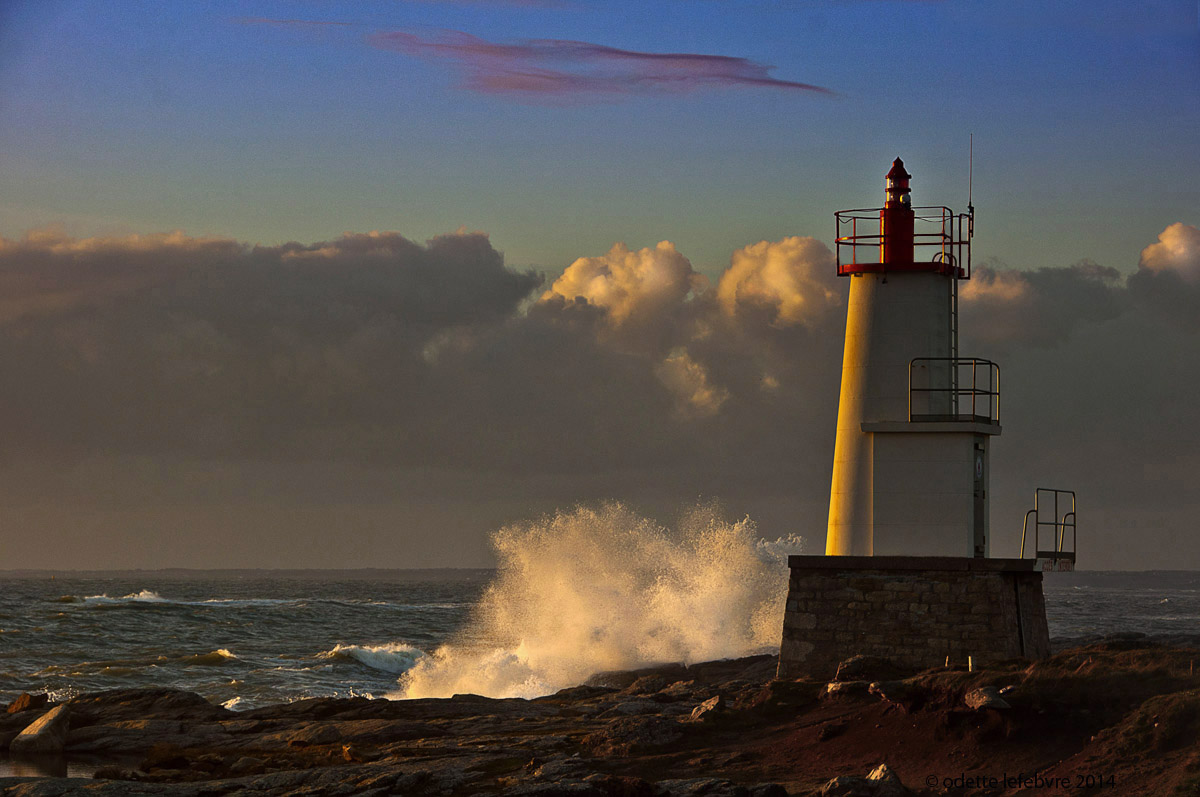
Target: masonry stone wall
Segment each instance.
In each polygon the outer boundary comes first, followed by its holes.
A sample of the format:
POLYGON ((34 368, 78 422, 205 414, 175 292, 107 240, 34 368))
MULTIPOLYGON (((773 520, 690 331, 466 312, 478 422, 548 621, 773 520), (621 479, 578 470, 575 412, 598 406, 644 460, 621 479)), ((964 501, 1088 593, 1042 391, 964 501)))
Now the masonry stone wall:
POLYGON ((943 665, 948 656, 952 663, 966 664, 968 656, 980 664, 1014 658, 1043 658, 1049 655, 1049 640, 1040 572, 1034 570, 1032 560, 919 557, 790 556, 791 574, 785 611, 778 677, 833 677, 839 662, 857 654, 885 657, 902 666, 920 669, 943 665))

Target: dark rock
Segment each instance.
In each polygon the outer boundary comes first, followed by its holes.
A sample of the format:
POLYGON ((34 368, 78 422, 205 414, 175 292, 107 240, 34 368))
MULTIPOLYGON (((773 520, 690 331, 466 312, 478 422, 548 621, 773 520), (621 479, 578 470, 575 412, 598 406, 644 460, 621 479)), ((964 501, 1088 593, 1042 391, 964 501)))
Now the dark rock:
POLYGON ((749 797, 788 797, 788 791, 781 785, 773 783, 766 783, 764 784, 756 784, 749 787, 749 797))
POLYGON ((904 797, 911 792, 904 786, 899 778, 885 763, 881 763, 867 776, 867 780, 875 783, 877 787, 876 797, 904 797))
POLYGON ((640 677, 622 691, 626 694, 633 695, 648 695, 658 692, 667 686, 668 682, 665 676, 657 672, 652 674, 640 677))
POLYGON ((748 797, 748 791, 745 787, 727 780, 709 777, 684 779, 671 779, 658 781, 656 785, 660 792, 673 797, 748 797))
POLYGON ((70 704, 60 704, 36 719, 12 740, 9 747, 11 753, 19 755, 40 755, 61 753, 64 749, 70 722, 70 704))
POLYGON ((647 698, 639 698, 632 700, 622 701, 613 705, 597 716, 603 718, 621 716, 656 714, 662 710, 662 704, 647 698))
POLYGON ((35 694, 23 693, 8 705, 7 709, 7 713, 12 714, 25 711, 42 708, 47 704, 49 699, 47 693, 35 694))
POLYGON ((107 691, 82 695, 70 701, 74 716, 79 717, 78 725, 86 725, 101 721, 163 719, 186 720, 192 721, 225 719, 232 716, 232 712, 222 707, 210 703, 198 694, 177 689, 157 688, 139 688, 107 691))
POLYGON ((856 655, 838 664, 834 681, 877 681, 896 680, 907 674, 889 660, 874 656, 856 655))
POLYGON ((588 760, 582 758, 577 754, 567 757, 561 757, 538 763, 532 770, 532 776, 537 779, 558 781, 573 778, 580 778, 587 774, 591 768, 588 760))
POLYGON ((1011 708, 1010 704, 1001 697, 995 687, 988 686, 973 690, 964 695, 963 699, 967 706, 975 710, 990 709, 1007 709, 1011 708))
POLYGON ((620 691, 612 687, 588 685, 581 685, 560 690, 552 695, 538 698, 533 701, 575 702, 613 693, 620 691))
POLYGON ((580 781, 572 782, 529 784, 522 784, 508 788, 500 793, 506 797, 606 797, 606 793, 593 784, 580 781))
POLYGON ((244 756, 237 759, 229 768, 229 774, 236 777, 261 772, 266 763, 263 759, 249 756, 244 756))
POLYGON ((860 776, 838 776, 827 782, 819 791, 820 797, 876 797, 875 784, 860 776))
POLYGON ((14 737, 15 738, 30 722, 30 716, 24 713, 12 714, 0 713, 0 750, 6 750, 14 737))
POLYGON ((805 681, 772 680, 755 692, 747 696, 737 704, 737 708, 775 715, 796 712, 800 709, 816 701, 825 688, 825 684, 817 682, 805 681))
POLYGON ((97 723, 81 728, 72 727, 67 738, 66 749, 74 753, 111 754, 140 753, 159 743, 180 747, 211 747, 230 742, 232 738, 220 723, 203 721, 192 723, 175 720, 120 720, 102 724, 97 723))
POLYGON ((164 743, 160 743, 153 746, 149 751, 139 767, 142 771, 149 772, 156 770, 185 770, 191 768, 192 760, 182 749, 174 745, 164 743))
POLYGON ((780 785, 767 783, 748 786, 717 778, 706 777, 702 778, 661 780, 656 785, 660 794, 664 793, 672 797, 787 797, 787 791, 780 785))
POLYGON ((845 723, 831 723, 822 726, 819 732, 817 738, 819 742, 823 742, 841 735, 845 733, 848 727, 845 723))
POLYGON ((823 797, 908 797, 912 794, 886 764, 881 764, 865 777, 851 776, 841 776, 831 780, 823 786, 819 793, 823 797))
POLYGON ((306 719, 311 721, 327 719, 340 714, 359 713, 371 710, 372 701, 366 698, 309 698, 285 704, 266 706, 237 713, 237 718, 243 720, 268 719, 306 719))
POLYGON ((344 760, 354 763, 364 763, 377 760, 381 757, 380 752, 350 744, 346 744, 342 746, 342 756, 344 760))
POLYGON ((694 722, 699 721, 712 721, 725 712, 725 706, 722 696, 717 695, 695 707, 690 714, 690 720, 694 722))
POLYGON ((868 693, 875 695, 884 701, 901 707, 906 711, 910 711, 924 701, 924 693, 917 686, 905 681, 883 681, 870 684, 868 693))
POLYGON ((343 736, 334 724, 319 722, 309 723, 298 730, 264 737, 264 740, 276 738, 280 738, 292 747, 304 747, 339 743, 343 741, 343 736))
POLYGON ((685 681, 675 681, 658 693, 655 697, 665 697, 672 700, 680 700, 688 698, 692 696, 696 689, 696 685, 694 680, 689 680, 685 681))
POLYGON ((599 755, 616 756, 661 749, 679 740, 684 735, 677 722, 657 717, 627 717, 611 721, 603 728, 584 737, 582 745, 599 755))
POLYGON ((827 684, 824 695, 834 698, 863 697, 869 694, 870 683, 866 681, 835 681, 827 684))
POLYGON ((132 770, 113 765, 99 767, 92 775, 93 779, 102 780, 137 781, 147 774, 139 770, 132 770))
POLYGON ((625 690, 639 680, 648 676, 657 676, 664 679, 679 680, 686 676, 688 672, 687 668, 681 664, 665 664, 654 667, 629 671, 607 671, 594 674, 585 681, 584 686, 601 686, 625 690))
POLYGON ((619 776, 604 774, 593 774, 583 778, 584 782, 595 786, 608 797, 655 797, 657 792, 653 784, 640 778, 629 776, 619 776))

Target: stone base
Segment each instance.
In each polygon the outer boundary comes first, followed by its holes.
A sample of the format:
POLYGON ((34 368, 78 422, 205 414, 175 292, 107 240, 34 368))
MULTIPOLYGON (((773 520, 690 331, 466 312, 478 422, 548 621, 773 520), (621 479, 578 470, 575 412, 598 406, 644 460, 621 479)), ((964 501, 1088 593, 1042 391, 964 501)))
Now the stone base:
POLYGON ((780 678, 833 678, 839 662, 857 654, 884 657, 905 668, 922 669, 944 665, 947 656, 952 664, 966 664, 969 655, 978 665, 1013 658, 1040 659, 1050 655, 1041 572, 1034 570, 1034 560, 935 557, 793 556, 788 561, 791 572, 778 671, 780 678))

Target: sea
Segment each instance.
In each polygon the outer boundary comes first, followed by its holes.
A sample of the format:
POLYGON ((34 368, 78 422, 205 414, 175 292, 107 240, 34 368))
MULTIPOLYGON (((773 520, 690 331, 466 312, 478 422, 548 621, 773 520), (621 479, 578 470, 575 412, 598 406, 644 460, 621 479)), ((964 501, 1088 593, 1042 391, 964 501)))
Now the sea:
MULTIPOLYGON (((312 697, 395 696, 400 676, 447 642, 483 651, 501 642, 486 638, 487 623, 470 622, 496 572, 490 570, 248 571, 149 571, 96 573, 0 572, 0 702, 10 701, 23 692, 47 692, 55 701, 98 690, 151 686, 184 688, 235 711, 312 697)), ((1183 643, 1200 641, 1200 572, 1048 572, 1044 584, 1050 632, 1057 645, 1114 634, 1143 633, 1183 643)))

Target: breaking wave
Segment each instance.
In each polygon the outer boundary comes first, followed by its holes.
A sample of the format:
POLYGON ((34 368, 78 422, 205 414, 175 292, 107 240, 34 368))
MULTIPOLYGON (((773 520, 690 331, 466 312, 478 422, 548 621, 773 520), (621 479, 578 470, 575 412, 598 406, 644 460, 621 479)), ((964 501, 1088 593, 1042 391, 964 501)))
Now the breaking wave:
POLYGON ((752 521, 727 522, 715 505, 701 505, 686 515, 676 530, 669 530, 615 502, 595 508, 581 507, 533 522, 505 527, 493 535, 499 573, 476 606, 466 627, 447 644, 421 659, 399 679, 400 689, 390 697, 438 697, 467 692, 495 697, 534 697, 580 683, 596 672, 670 662, 692 663, 777 650, 787 587, 786 555, 801 550, 804 541, 796 535, 767 544, 759 540, 752 521))
POLYGON ((81 598, 71 595, 65 595, 58 598, 55 602, 64 603, 81 603, 91 605, 109 605, 127 603, 167 603, 168 601, 152 590, 144 589, 138 592, 129 594, 119 597, 111 597, 106 594, 92 595, 81 598))
POLYGON ((424 654, 421 650, 401 643, 388 643, 380 646, 366 646, 337 644, 333 649, 320 654, 320 658, 337 658, 351 660, 375 670, 397 674, 403 673, 411 669, 424 654))
POLYGON ((220 648, 208 653, 184 657, 182 660, 185 665, 190 666, 219 666, 237 658, 237 656, 225 648, 220 648))

